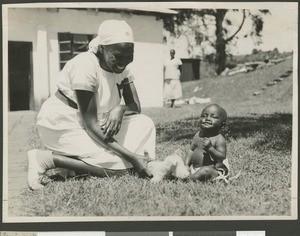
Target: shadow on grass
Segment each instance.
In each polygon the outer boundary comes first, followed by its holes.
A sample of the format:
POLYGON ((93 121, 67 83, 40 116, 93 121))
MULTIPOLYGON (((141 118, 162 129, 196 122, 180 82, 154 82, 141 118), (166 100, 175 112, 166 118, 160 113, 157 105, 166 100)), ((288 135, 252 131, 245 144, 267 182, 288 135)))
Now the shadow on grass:
MULTIPOLYGON (((277 150, 285 151, 286 150, 291 150, 292 144, 292 114, 283 114, 275 113, 271 115, 265 115, 251 114, 251 116, 243 117, 228 117, 226 126, 222 133, 227 140, 231 139, 252 138, 256 138, 255 146, 259 148, 268 145, 268 147, 277 150)), ((157 141, 160 142, 186 140, 192 140, 193 137, 198 130, 199 124, 199 118, 190 118, 157 126, 157 141)))

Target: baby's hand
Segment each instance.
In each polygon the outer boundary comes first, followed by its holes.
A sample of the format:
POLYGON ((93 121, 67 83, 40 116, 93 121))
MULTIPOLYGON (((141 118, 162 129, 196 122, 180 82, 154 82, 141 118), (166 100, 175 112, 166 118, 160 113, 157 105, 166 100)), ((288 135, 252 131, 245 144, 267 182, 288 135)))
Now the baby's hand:
POLYGON ((205 149, 210 149, 208 148, 212 147, 212 144, 209 138, 205 137, 204 136, 203 145, 205 149))

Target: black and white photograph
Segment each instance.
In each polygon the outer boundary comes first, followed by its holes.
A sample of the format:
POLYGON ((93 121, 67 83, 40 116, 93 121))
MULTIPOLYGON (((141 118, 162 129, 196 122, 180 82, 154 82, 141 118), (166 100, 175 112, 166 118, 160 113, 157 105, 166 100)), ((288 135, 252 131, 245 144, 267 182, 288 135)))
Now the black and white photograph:
POLYGON ((2 4, 3 60, 3 200, 3 223, 145 221, 298 220, 298 3, 294 2, 137 2, 99 3, 78 2, 2 4))

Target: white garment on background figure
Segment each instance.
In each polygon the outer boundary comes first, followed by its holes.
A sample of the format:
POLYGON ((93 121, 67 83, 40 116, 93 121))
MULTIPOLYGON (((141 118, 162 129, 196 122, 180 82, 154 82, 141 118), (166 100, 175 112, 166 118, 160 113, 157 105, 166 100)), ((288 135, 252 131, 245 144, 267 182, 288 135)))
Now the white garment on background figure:
POLYGON ((181 60, 178 58, 174 57, 173 59, 169 59, 165 61, 164 65, 165 69, 165 75, 164 79, 175 79, 179 80, 180 78, 180 73, 179 66, 183 65, 182 64, 181 60))
POLYGON ((178 99, 182 97, 182 89, 180 81, 180 72, 179 68, 182 64, 181 60, 178 58, 174 57, 173 59, 168 59, 164 64, 164 96, 165 100, 176 99, 178 99))

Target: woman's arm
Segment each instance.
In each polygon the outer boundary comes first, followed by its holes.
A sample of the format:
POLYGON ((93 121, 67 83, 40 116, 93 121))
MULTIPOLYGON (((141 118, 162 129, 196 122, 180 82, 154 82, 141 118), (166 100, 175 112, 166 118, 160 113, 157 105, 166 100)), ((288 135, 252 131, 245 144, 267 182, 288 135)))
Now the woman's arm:
POLYGON ((75 90, 79 107, 80 112, 82 117, 83 123, 87 133, 98 143, 108 149, 130 162, 138 172, 144 171, 146 167, 145 164, 146 158, 142 156, 137 155, 131 152, 120 145, 111 137, 107 137, 104 133, 101 126, 98 121, 97 114, 97 109, 95 99, 94 92, 82 90, 75 90))
POLYGON ((139 99, 136 89, 135 85, 134 85, 133 81, 130 81, 129 83, 128 79, 124 79, 123 92, 123 96, 125 103, 125 105, 123 105, 125 110, 125 115, 138 114, 141 112, 140 102, 139 99))
POLYGON ((118 133, 121 127, 123 116, 126 115, 139 114, 141 111, 140 103, 136 89, 133 82, 128 82, 128 79, 124 79, 123 86, 123 93, 122 95, 124 99, 125 103, 125 105, 120 104, 113 108, 109 113, 105 121, 102 125, 103 130, 106 137, 112 137, 118 133))
POLYGON ((182 70, 182 65, 179 65, 178 68, 181 74, 182 70))

